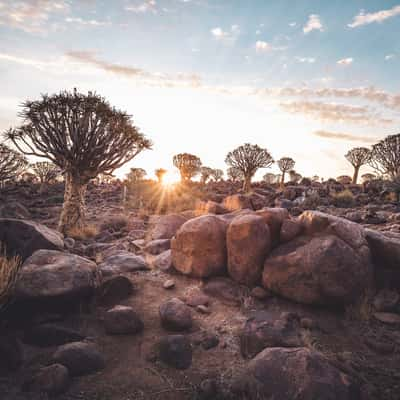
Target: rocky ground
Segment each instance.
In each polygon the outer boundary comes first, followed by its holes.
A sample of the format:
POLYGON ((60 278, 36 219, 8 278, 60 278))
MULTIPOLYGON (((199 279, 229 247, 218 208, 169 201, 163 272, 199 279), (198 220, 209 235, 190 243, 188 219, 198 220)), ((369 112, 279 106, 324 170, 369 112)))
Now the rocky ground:
POLYGON ((30 220, 55 229, 62 201, 62 187, 51 187, 45 195, 28 185, 2 193, 0 217, 22 219, 11 224, 0 219, 0 240, 13 244, 28 258, 36 248, 43 248, 25 262, 13 302, 2 315, 3 323, 0 344, 0 399, 44 399, 55 396, 60 399, 110 400, 147 399, 266 399, 274 397, 281 399, 398 399, 400 386, 400 302, 398 277, 400 210, 396 204, 383 201, 357 200, 352 207, 337 208, 320 194, 318 210, 357 223, 348 227, 343 220, 298 216, 308 207, 298 200, 302 191, 295 187, 282 192, 260 186, 252 196, 225 197, 237 190, 222 184, 203 193, 195 210, 187 210, 164 217, 149 215, 150 211, 122 205, 122 189, 117 186, 92 187, 87 196, 88 221, 98 228, 93 238, 63 239, 30 220), (213 223, 219 226, 221 220, 228 226, 227 234, 230 277, 209 272, 219 264, 210 262, 221 256, 218 229, 209 230, 213 223), (320 264, 307 259, 313 256, 330 267, 324 273, 327 288, 308 279, 320 264), (262 252, 262 262, 268 254, 262 281, 257 274, 253 277, 247 267, 256 263, 262 252), (276 225, 275 212, 262 210, 272 206, 288 207, 290 213, 276 225), (260 218, 268 222, 269 242, 260 242, 260 218), (368 277, 374 281, 375 292, 369 297, 361 296, 360 285, 369 286, 368 277), (294 269, 284 270, 286 279, 282 282, 281 269, 292 263, 303 270, 299 276, 294 269), (306 240, 304 234, 308 224, 315 230, 315 221, 323 225, 306 240), (193 218, 211 213, 203 226, 193 218), (190 242, 187 232, 198 232, 192 250, 190 242), (373 271, 365 252, 367 243, 372 253, 373 271), (239 209, 259 209, 256 213, 239 209), (209 261, 200 264, 196 257, 209 261), (232 229, 233 218, 238 226, 232 229), (276 244, 276 229, 280 238, 276 244))

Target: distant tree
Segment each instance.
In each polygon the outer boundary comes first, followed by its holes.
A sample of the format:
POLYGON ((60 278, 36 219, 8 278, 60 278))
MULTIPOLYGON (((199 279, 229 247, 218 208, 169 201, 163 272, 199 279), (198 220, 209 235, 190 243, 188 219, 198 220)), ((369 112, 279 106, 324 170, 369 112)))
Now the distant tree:
POLYGON ((131 168, 129 173, 126 176, 129 183, 136 183, 143 180, 143 179, 147 174, 147 173, 144 169, 140 168, 131 168))
POLYGON ((227 174, 228 178, 229 179, 234 182, 239 181, 243 179, 243 175, 241 171, 237 168, 233 167, 229 167, 227 170, 227 174))
POLYGON ((284 157, 277 161, 278 166, 282 173, 281 182, 282 186, 284 183, 285 179, 285 175, 288 171, 293 170, 293 169, 295 165, 295 161, 291 158, 287 157, 284 157))
POLYGON ((359 171, 361 167, 362 166, 368 163, 371 159, 371 150, 367 148, 363 147, 358 147, 350 150, 345 156, 346 159, 351 163, 354 168, 354 173, 352 181, 353 185, 357 183, 359 171))
POLYGON ((219 169, 212 169, 211 176, 216 182, 221 180, 222 179, 224 174, 223 170, 219 169))
POLYGON ((276 175, 273 173, 266 173, 263 177, 264 182, 266 182, 268 184, 272 184, 276 183, 276 175))
POLYGON ((202 166, 200 169, 201 181, 201 183, 206 184, 208 180, 212 174, 213 170, 212 168, 206 166, 202 166))
POLYGON ((162 168, 160 168, 155 170, 155 175, 157 178, 159 183, 162 184, 163 180, 163 179, 165 175, 168 171, 162 168))
POLYGON ((200 158, 194 155, 186 153, 182 153, 174 156, 173 159, 173 165, 179 170, 181 177, 181 182, 189 181, 198 174, 199 174, 201 166, 201 162, 200 158))
POLYGON ((363 183, 371 181, 377 178, 375 174, 369 173, 365 173, 367 174, 363 174, 361 177, 363 181, 363 183))
POLYGON ((23 172, 26 167, 28 163, 24 156, 5 145, 0 143, 0 185, 9 180, 14 180, 23 172))
POLYGON ((343 175, 338 177, 337 176, 336 181, 339 183, 343 185, 347 185, 351 184, 353 180, 352 179, 351 177, 346 175, 343 175))
POLYGON ((48 159, 60 168, 64 172, 65 184, 64 202, 59 223, 59 230, 66 234, 73 229, 82 230, 85 226, 85 193, 88 182, 101 173, 111 173, 138 155, 141 151, 151 148, 151 142, 145 138, 133 124, 130 116, 124 112, 115 109, 102 97, 94 93, 82 94, 75 90, 71 93, 66 91, 53 95, 43 95, 38 101, 26 101, 23 105, 22 116, 25 124, 16 129, 11 129, 5 134, 22 153, 48 159))
POLYGON ((268 150, 252 144, 247 143, 228 153, 225 161, 229 166, 237 168, 242 172, 244 179, 243 190, 247 192, 251 190, 251 180, 259 168, 268 168, 275 162, 268 150))
POLYGON ((312 182, 319 182, 320 181, 320 177, 317 175, 315 175, 311 178, 312 182))
POLYGON ((298 173, 294 170, 290 170, 289 173, 290 182, 294 183, 296 184, 300 182, 302 178, 302 175, 298 173))
POLYGON ((61 174, 61 170, 56 165, 51 162, 37 162, 31 165, 31 167, 37 177, 38 177, 41 184, 40 191, 42 192, 46 186, 48 184, 55 180, 61 174))
POLYGON ((377 172, 380 175, 388 176, 390 179, 394 179, 396 177, 400 174, 400 134, 395 135, 391 135, 382 140, 376 144, 372 146, 370 164, 377 172))

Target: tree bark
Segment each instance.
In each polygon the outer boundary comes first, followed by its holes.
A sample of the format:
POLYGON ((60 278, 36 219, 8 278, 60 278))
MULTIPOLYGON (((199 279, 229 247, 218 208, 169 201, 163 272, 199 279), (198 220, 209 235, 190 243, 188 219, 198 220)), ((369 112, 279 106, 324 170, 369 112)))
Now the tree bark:
POLYGON ((246 193, 251 191, 251 176, 246 176, 244 179, 243 187, 243 191, 246 192, 246 193))
POLYGON ((284 186, 285 176, 285 171, 282 172, 281 181, 281 186, 284 186))
POLYGON ((353 181, 352 182, 353 184, 357 184, 358 176, 360 168, 360 166, 355 166, 354 169, 353 181))
POLYGON ((83 228, 85 224, 85 195, 87 184, 82 182, 79 178, 73 176, 69 173, 66 173, 65 178, 65 184, 64 201, 59 223, 59 229, 63 234, 67 234, 72 230, 78 229, 79 230, 83 228))

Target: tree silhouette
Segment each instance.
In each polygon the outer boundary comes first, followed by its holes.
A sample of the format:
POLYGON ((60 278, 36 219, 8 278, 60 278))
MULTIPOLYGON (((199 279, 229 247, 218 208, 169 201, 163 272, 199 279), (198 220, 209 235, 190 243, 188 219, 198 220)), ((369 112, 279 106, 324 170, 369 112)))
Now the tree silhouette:
POLYGON ((295 161, 291 158, 287 157, 284 157, 277 161, 278 166, 282 173, 281 182, 282 186, 284 184, 285 178, 285 174, 289 171, 293 169, 295 165, 295 161))
POLYGON ((352 179, 351 177, 346 175, 344 175, 337 177, 336 180, 339 183, 343 185, 348 185, 352 183, 352 179))
POLYGON ((219 169, 212 169, 211 176, 216 182, 221 180, 222 179, 224 174, 223 170, 219 169))
POLYGON ((226 157, 225 162, 230 166, 239 169, 244 176, 243 190, 247 192, 251 190, 251 180, 252 178, 259 168, 267 168, 271 166, 274 161, 268 150, 252 144, 247 143, 228 153, 226 157))
POLYGON ((229 179, 234 182, 238 181, 243 179, 243 175, 241 171, 237 168, 233 167, 229 167, 227 170, 227 174, 228 178, 229 179))
POLYGON ((289 171, 290 182, 291 181, 293 183, 298 183, 302 179, 302 175, 298 173, 294 170, 293 169, 289 171))
POLYGON ((200 158, 194 155, 186 153, 181 153, 173 156, 173 165, 179 170, 181 177, 182 182, 189 181, 200 172, 201 162, 200 158))
POLYGON ((165 175, 168 171, 162 168, 160 168, 155 170, 155 175, 157 178, 159 183, 162 184, 163 180, 163 179, 165 175))
POLYGON ((147 174, 147 173, 144 169, 140 168, 131 168, 129 173, 126 176, 129 183, 136 183, 143 180, 143 179, 147 174))
POLYGON ((41 99, 36 101, 26 101, 23 105, 23 109, 21 115, 24 119, 24 124, 18 128, 9 130, 6 135, 22 153, 48 159, 60 168, 64 172, 65 180, 64 202, 59 224, 60 231, 66 234, 73 229, 82 229, 85 225, 85 193, 88 182, 101 173, 111 173, 132 159, 145 149, 151 148, 151 142, 145 138, 133 124, 129 115, 112 107, 103 97, 91 92, 86 95, 79 93, 75 89, 72 93, 65 91, 52 95, 42 95, 41 99))
POLYGON ((42 192, 48 183, 55 180, 61 173, 61 171, 54 163, 43 161, 45 162, 38 162, 34 163, 31 167, 37 177, 38 177, 41 184, 40 191, 42 192))
POLYGON ((0 144, 0 185, 9 180, 15 180, 16 177, 22 173, 28 164, 26 159, 20 154, 14 150, 3 144, 0 144))
POLYGON ((393 179, 400 174, 400 134, 395 135, 391 135, 382 140, 376 144, 372 146, 370 165, 376 170, 379 175, 386 175, 390 178, 393 179))
POLYGON ((201 182, 202 184, 206 184, 208 179, 209 179, 213 171, 213 169, 209 167, 205 166, 203 166, 200 168, 201 182))
POLYGON ((375 179, 376 179, 376 175, 371 173, 365 173, 367 174, 363 174, 361 177, 363 181, 363 183, 371 181, 375 179))
POLYGON ((263 180, 268 184, 272 184, 276 183, 276 174, 272 173, 267 173, 263 176, 263 180))
POLYGON ((346 159, 351 163, 354 168, 354 172, 353 176, 352 183, 355 184, 357 183, 359 171, 361 167, 362 166, 368 163, 371 159, 371 153, 370 149, 363 147, 358 147, 350 150, 345 156, 346 159))

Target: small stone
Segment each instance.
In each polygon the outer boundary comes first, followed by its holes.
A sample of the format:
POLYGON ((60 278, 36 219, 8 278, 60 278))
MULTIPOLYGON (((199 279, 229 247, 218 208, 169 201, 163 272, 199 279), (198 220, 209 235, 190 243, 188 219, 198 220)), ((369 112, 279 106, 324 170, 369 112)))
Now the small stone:
POLYGON ((164 282, 163 287, 163 288, 169 290, 167 289, 171 289, 175 287, 175 281, 173 280, 168 280, 164 282))
POLYGON ((263 300, 269 297, 271 297, 271 293, 265 289, 261 287, 257 286, 258 287, 254 287, 251 291, 251 296, 259 300, 263 300))
POLYGON ((186 337, 182 335, 169 335, 162 338, 159 343, 159 354, 161 361, 174 368, 183 370, 189 368, 192 362, 192 350, 190 340, 186 337))
POLYGON ((33 377, 29 382, 25 383, 24 387, 30 391, 38 392, 42 392, 46 393, 50 395, 56 395, 64 392, 67 388, 69 384, 70 380, 68 369, 64 366, 60 364, 54 364, 47 367, 41 368, 33 377))
POLYGON ((204 350, 208 350, 217 347, 219 343, 219 339, 217 335, 212 333, 206 333, 201 343, 201 347, 202 346, 204 350))
POLYGON ((211 312, 210 308, 204 305, 198 305, 196 308, 197 311, 203 314, 211 314, 211 312))
POLYGON ((192 317, 190 308, 184 303, 180 300, 176 298, 174 298, 167 301, 160 306, 159 311, 161 322, 164 328, 175 331, 180 331, 190 329, 192 326, 192 317))
POLYGON ((110 306, 114 305, 128 297, 132 295, 134 291, 134 287, 130 279, 121 275, 111 277, 104 280, 98 290, 98 294, 97 298, 99 303, 104 306, 110 306))
POLYGON ((218 393, 218 389, 216 381, 213 379, 205 379, 200 383, 199 390, 199 396, 201 400, 212 400, 216 398, 218 393))
POLYGON ((210 303, 210 297, 203 293, 199 290, 191 290, 190 292, 186 294, 185 299, 186 304, 190 306, 191 307, 195 307, 201 305, 208 306, 210 303))
POLYGON ((120 334, 135 334, 139 333, 143 331, 144 325, 141 319, 132 307, 119 305, 106 312, 104 319, 105 329, 107 333, 111 335, 120 334))

